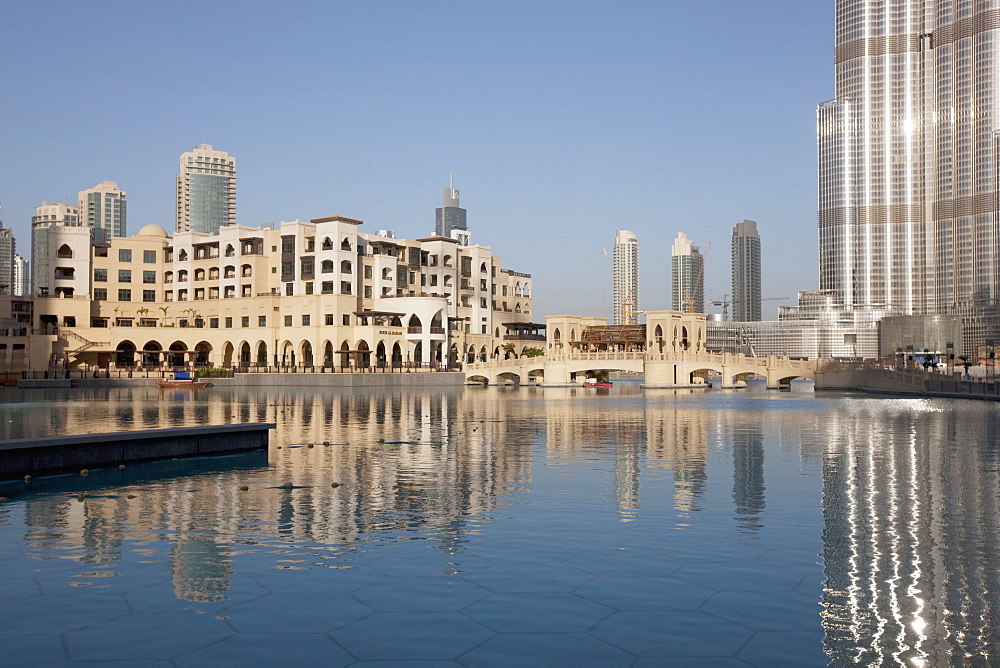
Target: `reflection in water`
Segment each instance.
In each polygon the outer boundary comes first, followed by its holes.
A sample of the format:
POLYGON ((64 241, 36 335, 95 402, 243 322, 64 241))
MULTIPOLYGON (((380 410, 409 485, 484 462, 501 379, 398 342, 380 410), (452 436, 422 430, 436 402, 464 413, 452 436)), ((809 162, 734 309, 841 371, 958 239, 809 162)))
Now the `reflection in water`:
MULTIPOLYGON (((823 580, 811 583, 821 604, 824 647, 833 664, 978 662, 1000 664, 997 616, 1000 606, 1000 484, 996 446, 998 407, 973 402, 838 398, 661 391, 631 392, 626 383, 602 397, 575 388, 316 391, 311 389, 223 390, 166 397, 155 390, 83 390, 60 394, 10 393, 0 405, 0 431, 5 438, 57 433, 262 421, 278 423, 265 464, 200 469, 195 463, 171 462, 131 467, 113 482, 98 483, 92 475, 85 498, 76 497, 82 483, 68 480, 63 488, 6 491, 13 501, 0 505, 0 530, 23 531, 28 555, 55 570, 69 562, 79 568, 65 575, 71 586, 103 588, 118 579, 168 577, 176 598, 205 603, 232 597, 241 571, 351 569, 387 545, 417 540, 433 546, 450 573, 462 575, 475 555, 474 543, 516 508, 545 518, 543 534, 557 522, 562 535, 589 535, 605 507, 622 540, 644 549, 670 532, 669 546, 686 555, 682 541, 690 535, 690 554, 712 556, 712 546, 778 554, 790 569, 814 565, 822 548, 823 580), (594 483, 614 493, 594 494, 594 483)), ((543 544, 547 535, 521 538, 543 544)))
POLYGON ((884 661, 921 665, 937 664, 949 659, 995 665, 1000 659, 1000 640, 995 622, 1000 601, 1000 547, 998 543, 1000 484, 997 472, 995 415, 970 416, 948 410, 883 410, 832 414, 824 473, 824 553, 826 585, 823 597, 827 650, 835 663, 869 664, 884 661))

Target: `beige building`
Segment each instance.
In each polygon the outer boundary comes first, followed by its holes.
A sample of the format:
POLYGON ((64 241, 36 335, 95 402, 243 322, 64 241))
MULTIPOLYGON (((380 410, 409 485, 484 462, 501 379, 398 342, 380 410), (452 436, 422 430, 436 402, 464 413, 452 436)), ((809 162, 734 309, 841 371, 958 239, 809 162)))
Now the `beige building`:
POLYGON ((229 224, 214 235, 188 231, 169 236, 161 226, 148 225, 133 236, 91 244, 86 233, 75 237, 59 227, 48 230, 58 259, 74 270, 52 276, 57 288, 34 300, 35 327, 59 333, 50 358, 55 368, 90 370, 118 367, 160 369, 199 365, 255 370, 307 367, 311 369, 444 368, 459 362, 498 356, 504 343, 514 342, 518 352, 535 344, 521 339, 519 324, 531 322, 531 275, 505 269, 488 246, 462 246, 454 239, 438 237, 407 240, 360 232, 362 222, 341 215, 253 228, 229 224))
POLYGON ((93 188, 79 192, 78 197, 81 223, 93 231, 93 241, 98 242, 106 241, 113 237, 126 236, 127 214, 126 193, 118 188, 118 183, 111 181, 103 180, 93 188))

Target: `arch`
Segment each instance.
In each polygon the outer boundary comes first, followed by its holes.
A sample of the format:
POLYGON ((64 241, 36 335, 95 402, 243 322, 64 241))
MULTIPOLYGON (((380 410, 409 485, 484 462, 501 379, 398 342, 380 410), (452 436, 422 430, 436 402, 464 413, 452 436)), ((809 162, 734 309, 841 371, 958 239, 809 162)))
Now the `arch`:
POLYGON ((401 367, 403 362, 401 346, 398 342, 393 343, 391 363, 393 367, 401 367))
POLYGON ((355 349, 359 351, 358 356, 357 366, 361 368, 368 368, 371 364, 371 358, 370 347, 366 340, 363 339, 358 341, 355 349))
POLYGON ((206 273, 203 268, 199 268, 194 270, 194 281, 204 281, 206 273))
POLYGON ((480 271, 482 274, 486 274, 490 272, 489 271, 485 262, 484 261, 481 265, 480 271))
POLYGON ((470 345, 468 350, 466 353, 466 363, 474 363, 476 360, 476 350, 474 345, 470 345))
POLYGON ((233 363, 234 354, 235 348, 231 342, 227 342, 223 350, 223 366, 227 368, 232 367, 233 363))
POLYGON ((261 366, 265 367, 268 366, 267 347, 267 343, 262 341, 258 343, 256 353, 256 362, 257 366, 261 366))
POLYGON ((352 250, 352 245, 349 237, 344 237, 344 238, 341 244, 341 250, 348 251, 352 250))
POLYGON ((172 283, 174 279, 174 272, 170 271, 166 271, 165 273, 164 271, 163 277, 164 283, 172 283))
POLYGON ((680 345, 682 350, 687 350, 690 348, 689 335, 687 326, 681 325, 681 334, 680 345))
POLYGON ((189 277, 189 271, 182 269, 177 272, 177 282, 187 282, 189 277))
POLYGON ((57 257, 63 259, 70 259, 74 256, 72 250, 68 244, 64 244, 59 247, 57 253, 57 257))
POLYGON ((197 366, 208 366, 209 364, 210 356, 213 349, 211 345, 206 341, 202 341, 194 346, 195 354, 194 364, 197 366))
POLYGON ((321 246, 322 250, 333 250, 333 243, 330 237, 325 237, 322 242, 321 246))
POLYGON ((128 340, 126 340, 121 342, 117 345, 115 366, 131 367, 135 365, 135 360, 136 348, 135 344, 128 340))
POLYGON ((226 257, 233 257, 235 254, 235 250, 232 244, 227 244, 224 253, 226 257))
POLYGON ((522 290, 520 281, 517 281, 515 285, 514 294, 514 296, 518 297, 522 297, 521 290, 522 290))
POLYGON ((444 287, 452 287, 452 276, 447 274, 444 276, 444 280, 443 283, 444 287))
POLYGON ((515 313, 521 313, 521 305, 519 301, 515 306, 515 313))
POLYGON ((158 341, 152 340, 147 342, 143 345, 141 359, 141 366, 151 368, 156 368, 160 367, 162 346, 158 341), (157 351, 155 352, 147 352, 149 351, 157 351))
POLYGON ((291 341, 286 339, 281 344, 280 361, 282 366, 296 366, 296 361, 295 346, 291 341))
POLYGON ((239 367, 249 367, 251 363, 251 351, 250 344, 245 341, 240 344, 239 351, 239 367))
POLYGON ((443 310, 439 309, 432 317, 431 325, 431 333, 444 333, 443 316, 443 310))
POLYGON ((495 330, 494 337, 499 339, 500 335, 499 327, 496 327, 495 330))
POLYGON ((334 264, 332 260, 325 260, 321 262, 321 273, 332 273, 334 270, 334 264))
POLYGON ((323 366, 331 369, 334 365, 333 361, 334 355, 333 343, 329 340, 325 342, 323 349, 324 349, 324 361, 323 366))
POLYGON ((223 270, 223 278, 227 279, 236 278, 236 269, 235 265, 226 265, 223 270))
POLYGON ((502 352, 499 346, 497 346, 496 348, 495 346, 493 353, 493 358, 498 359, 502 357, 502 352))
POLYGON ((178 261, 185 261, 188 259, 188 255, 186 249, 181 248, 178 254, 178 261))
POLYGON ((242 264, 241 267, 241 277, 252 277, 252 265, 248 264, 242 264))
POLYGON ((450 255, 444 255, 443 262, 443 266, 448 267, 452 267, 452 256, 450 255))
POLYGON ((453 367, 457 365, 460 361, 459 354, 459 350, 457 344, 453 343, 449 348, 448 359, 448 366, 453 367))
POLYGON ((182 342, 176 339, 168 348, 169 352, 167 356, 168 360, 168 366, 177 367, 182 367, 186 366, 186 352, 187 346, 182 342))
POLYGON ((423 348, 422 341, 417 341, 414 346, 413 351, 413 363, 419 366, 423 363, 423 348))
POLYGON ((421 333, 422 325, 420 318, 416 314, 412 314, 407 322, 407 327, 411 333, 421 333))
POLYGON ((481 348, 480 353, 480 361, 485 362, 487 361, 488 356, 487 349, 485 345, 484 344, 481 348))
POLYGON ((391 280, 392 278, 392 269, 387 267, 382 269, 382 280, 391 280))
POLYGON ((300 344, 301 362, 304 367, 309 367, 313 366, 313 350, 311 342, 307 340, 303 340, 300 344))
POLYGON ((376 347, 376 366, 379 368, 384 368, 386 365, 386 347, 384 341, 380 340, 376 347))
POLYGON ((208 278, 210 280, 218 280, 220 275, 220 271, 218 267, 209 267, 208 278))

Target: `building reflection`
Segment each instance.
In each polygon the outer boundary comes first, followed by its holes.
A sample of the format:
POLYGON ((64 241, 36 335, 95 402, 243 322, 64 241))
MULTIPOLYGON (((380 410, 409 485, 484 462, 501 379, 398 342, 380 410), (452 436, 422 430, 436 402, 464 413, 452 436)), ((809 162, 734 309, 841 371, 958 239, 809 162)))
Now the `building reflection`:
MULTIPOLYGON (((652 494, 668 493, 677 522, 688 523, 707 506, 710 435, 732 449, 733 493, 739 530, 756 532, 762 530, 764 426, 760 419, 673 405, 674 391, 647 392, 643 401, 596 400, 576 388, 547 388, 543 391, 469 388, 390 391, 317 391, 312 388, 272 388, 163 395, 155 390, 79 390, 57 411, 24 410, 24 419, 0 425, 8 437, 77 430, 95 432, 254 421, 277 423, 266 467, 200 470, 187 462, 174 462, 169 474, 142 480, 133 478, 78 499, 71 493, 38 495, 26 501, 29 544, 39 558, 68 557, 85 566, 81 575, 96 579, 124 560, 166 561, 177 598, 201 603, 228 597, 238 554, 262 546, 285 556, 277 559, 283 568, 341 567, 353 552, 380 541, 422 539, 448 555, 460 555, 471 535, 482 531, 511 492, 530 485, 534 456, 544 452, 549 466, 592 458, 613 463, 614 502, 621 522, 641 519, 644 474, 651 471, 655 485, 646 484, 652 494)), ((664 517, 664 505, 654 497, 650 517, 664 517)))
POLYGON ((960 663, 995 665, 1000 661, 1000 644, 995 623, 1000 606, 1000 524, 995 417, 962 421, 955 412, 923 410, 838 415, 829 426, 823 478, 823 492, 825 589, 823 594, 825 645, 833 665, 891 663, 921 665, 960 663))

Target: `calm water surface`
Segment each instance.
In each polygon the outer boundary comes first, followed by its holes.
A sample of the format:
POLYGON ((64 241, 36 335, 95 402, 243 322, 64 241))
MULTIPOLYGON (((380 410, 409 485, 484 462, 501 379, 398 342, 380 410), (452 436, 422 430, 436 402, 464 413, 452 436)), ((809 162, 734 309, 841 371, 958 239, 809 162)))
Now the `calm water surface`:
POLYGON ((1000 481, 997 470, 998 406, 989 403, 819 394, 645 391, 624 381, 607 394, 572 388, 463 388, 399 391, 286 389, 181 391, 134 389, 0 392, 0 438, 256 421, 277 422, 267 454, 157 463, 0 485, 0 587, 2 663, 52 665, 113 661, 159 665, 262 665, 277 661, 329 665, 430 662, 436 665, 802 665, 1000 663, 1000 481))

